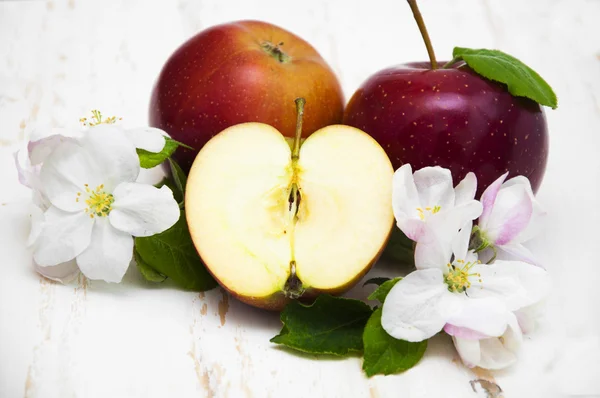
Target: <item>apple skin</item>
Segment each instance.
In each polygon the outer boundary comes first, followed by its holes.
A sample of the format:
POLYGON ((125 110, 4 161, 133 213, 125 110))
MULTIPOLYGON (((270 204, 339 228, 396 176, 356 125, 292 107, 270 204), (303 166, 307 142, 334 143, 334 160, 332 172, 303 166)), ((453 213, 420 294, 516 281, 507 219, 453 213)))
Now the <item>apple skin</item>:
POLYGON ((535 193, 540 186, 546 167, 549 145, 546 118, 541 106, 529 99, 511 96, 504 85, 483 78, 462 63, 447 69, 431 70, 429 62, 405 64, 380 71, 367 79, 350 100, 344 115, 344 123, 361 129, 375 138, 388 154, 395 170, 405 163, 411 164, 413 171, 428 166, 438 165, 450 169, 456 185, 470 170, 476 174, 478 181, 477 198, 484 189, 502 174, 509 170, 509 177, 523 175, 529 179, 535 193))
POLYGON ((174 52, 164 66, 153 89, 150 105, 150 125, 164 130, 175 139, 188 145, 195 150, 179 148, 174 157, 187 173, 197 153, 211 137, 228 127, 245 122, 261 122, 271 125, 288 137, 294 137, 296 121, 295 99, 303 96, 306 100, 303 131, 303 138, 324 126, 342 123, 344 99, 341 87, 333 71, 311 45, 293 34, 274 25, 257 21, 239 21, 211 27, 191 38, 174 52), (279 49, 290 57, 289 62, 280 62, 279 49), (271 43, 271 48, 268 52, 260 44, 271 43))

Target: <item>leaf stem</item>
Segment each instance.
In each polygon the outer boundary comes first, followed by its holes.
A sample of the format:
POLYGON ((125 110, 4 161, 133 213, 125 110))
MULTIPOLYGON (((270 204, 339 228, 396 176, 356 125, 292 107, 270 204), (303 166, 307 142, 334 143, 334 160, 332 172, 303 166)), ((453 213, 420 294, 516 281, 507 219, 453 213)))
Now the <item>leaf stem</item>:
POLYGON ((444 65, 443 64, 442 69, 446 69, 450 67, 462 59, 462 57, 460 56, 456 56, 458 57, 455 57, 444 65))
POLYGON ((419 10, 416 0, 407 0, 408 3, 413 13, 415 21, 416 21, 425 44, 427 50, 431 65, 431 69, 436 70, 438 67, 435 55, 428 32, 425 25, 423 18, 419 10))

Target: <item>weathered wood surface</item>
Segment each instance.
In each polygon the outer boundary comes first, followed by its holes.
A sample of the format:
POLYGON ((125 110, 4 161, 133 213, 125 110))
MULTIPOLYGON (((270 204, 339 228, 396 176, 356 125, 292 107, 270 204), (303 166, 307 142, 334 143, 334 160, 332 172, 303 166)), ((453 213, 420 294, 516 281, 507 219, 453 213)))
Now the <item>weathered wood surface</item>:
MULTIPOLYGON (((72 126, 92 108, 122 116, 129 127, 146 124, 149 92, 163 62, 178 45, 200 29, 229 20, 254 18, 273 22, 301 35, 318 49, 338 74, 348 97, 368 75, 386 66, 427 57, 407 5, 401 0, 371 1, 346 0, 264 1, 229 0, 111 1, 56 0, 52 1, 0 1, 0 271, 0 397, 462 397, 486 396, 482 389, 469 383, 476 379, 495 380, 507 397, 537 397, 600 396, 600 269, 598 251, 600 215, 600 2, 591 0, 503 0, 420 1, 439 59, 449 59, 453 45, 499 48, 526 61, 554 86, 560 101, 559 110, 547 112, 551 134, 550 160, 539 198, 551 215, 547 230, 530 245, 552 273, 555 289, 548 301, 548 315, 538 331, 525 342, 519 363, 509 370, 493 373, 463 368, 448 337, 434 337, 422 362, 411 370, 396 376, 364 378, 360 358, 316 361, 313 357, 290 354, 271 345, 267 340, 279 330, 278 315, 261 312, 235 301, 219 289, 203 294, 178 291, 170 285, 154 286, 143 281, 133 266, 120 286, 82 280, 69 287, 43 280, 30 268, 31 255, 24 245, 29 226, 25 211, 29 193, 17 183, 12 154, 34 125, 72 126)), ((365 297, 360 287, 351 294, 365 297)), ((392 269, 380 266, 374 274, 392 269)))

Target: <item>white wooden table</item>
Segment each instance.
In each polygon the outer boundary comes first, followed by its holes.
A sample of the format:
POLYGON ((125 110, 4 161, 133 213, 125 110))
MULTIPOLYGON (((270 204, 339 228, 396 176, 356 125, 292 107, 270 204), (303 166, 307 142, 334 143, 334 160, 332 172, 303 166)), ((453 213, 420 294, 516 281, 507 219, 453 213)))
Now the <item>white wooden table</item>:
MULTIPOLYGON (((133 266, 121 285, 82 280, 69 287, 41 279, 31 268, 31 254, 24 246, 29 227, 26 210, 30 192, 18 184, 11 156, 35 125, 74 126, 91 108, 124 117, 124 125, 137 126, 147 124, 147 108, 151 86, 167 56, 190 35, 213 24, 239 19, 258 18, 285 27, 312 43, 340 76, 347 98, 369 74, 392 64, 426 59, 426 53, 408 7, 403 0, 370 1, 354 0, 255 1, 241 0, 145 0, 113 1, 54 0, 50 1, 0 1, 0 397, 484 397, 484 392, 474 393, 469 381, 482 378, 496 381, 508 397, 600 397, 600 352, 600 116, 600 0, 420 0, 439 59, 449 58, 453 45, 499 48, 526 61, 551 83, 559 96, 559 110, 547 112, 551 136, 550 157, 546 177, 538 196, 550 214, 550 226, 531 246, 552 274, 555 288, 548 302, 548 314, 540 329, 524 343, 519 363, 508 370, 493 373, 463 368, 448 337, 434 337, 421 364, 400 375, 368 379, 362 375, 360 358, 316 361, 313 357, 290 354, 268 343, 280 326, 277 314, 262 312, 235 301, 219 289, 203 294, 180 291, 168 284, 156 286, 143 281, 133 266)), ((393 267, 379 266, 373 274, 389 272, 393 267)), ((363 298, 367 290, 355 289, 351 294, 363 298)))

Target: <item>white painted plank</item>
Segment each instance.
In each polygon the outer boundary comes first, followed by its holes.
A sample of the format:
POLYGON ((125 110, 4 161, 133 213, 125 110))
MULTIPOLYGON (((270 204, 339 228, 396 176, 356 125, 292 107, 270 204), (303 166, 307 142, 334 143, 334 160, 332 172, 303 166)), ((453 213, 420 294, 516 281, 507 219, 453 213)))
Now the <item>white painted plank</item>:
MULTIPOLYGON (((340 77, 347 97, 373 72, 393 64, 426 59, 426 52, 404 1, 260 1, 128 1, 92 2, 70 0, 0 2, 0 205, 0 231, 0 256, 3 275, 0 281, 0 397, 93 397, 210 396, 227 397, 300 396, 347 397, 474 397, 469 380, 492 376, 467 370, 460 363, 449 339, 439 336, 433 340, 422 363, 401 375, 365 379, 359 359, 315 361, 312 356, 292 355, 267 342, 279 329, 277 315, 253 309, 225 296, 219 289, 200 295, 165 286, 155 287, 143 281, 132 267, 121 285, 80 281, 72 286, 61 286, 40 279, 30 268, 30 254, 24 246, 28 228, 25 210, 27 191, 17 185, 11 154, 34 125, 75 126, 79 118, 94 107, 123 117, 129 127, 146 123, 149 92, 163 62, 178 45, 201 28, 236 19, 259 18, 287 28, 313 44, 331 64, 340 77)), ((548 318, 534 337, 526 342, 518 366, 492 375, 509 397, 566 396, 570 394, 600 394, 600 388, 591 382, 598 373, 600 316, 598 310, 600 277, 594 248, 598 239, 600 179, 600 49, 598 20, 600 3, 588 0, 519 1, 479 0, 436 2, 420 1, 439 59, 448 59, 453 46, 496 47, 523 59, 550 81, 559 94, 560 110, 548 112, 551 135, 551 153, 547 176, 539 196, 551 215, 550 227, 534 243, 535 251, 546 262, 558 289, 548 302, 548 318)), ((366 292, 359 288, 350 294, 364 298, 366 292)), ((390 266, 377 269, 375 273, 390 272, 390 266)))

